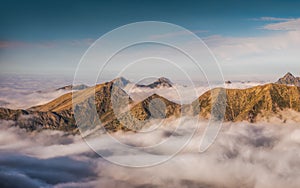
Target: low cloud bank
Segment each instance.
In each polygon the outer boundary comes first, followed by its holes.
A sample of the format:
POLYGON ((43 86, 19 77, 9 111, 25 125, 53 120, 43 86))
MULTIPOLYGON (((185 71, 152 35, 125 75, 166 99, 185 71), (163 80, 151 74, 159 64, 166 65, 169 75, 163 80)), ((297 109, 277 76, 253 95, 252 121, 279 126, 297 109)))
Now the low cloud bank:
POLYGON ((180 104, 181 103, 188 104, 192 102, 207 91, 211 89, 219 87, 223 87, 233 89, 244 89, 252 87, 259 85, 265 84, 268 82, 240 82, 234 81, 230 84, 213 84, 209 85, 206 83, 198 84, 192 87, 193 86, 187 86, 175 84, 174 83, 173 87, 167 88, 169 87, 151 88, 145 88, 137 87, 133 84, 132 83, 127 85, 124 89, 131 97, 134 101, 141 101, 155 93, 164 97, 167 99, 180 104))
MULTIPOLYGON (((244 123, 226 123, 222 129, 213 145, 206 152, 199 153, 199 143, 207 122, 196 123, 192 121, 185 121, 176 135, 174 144, 185 137, 196 125, 198 130, 187 146, 178 155, 163 163, 152 167, 136 168, 124 167, 111 163, 100 157, 89 148, 79 135, 75 136, 69 135, 56 131, 46 131, 30 133, 16 127, 11 127, 12 122, 2 121, 0 125, 0 181, 1 187, 111 187, 213 187, 247 187, 251 188, 286 187, 300 187, 300 129, 299 125, 291 123, 287 125, 276 125, 269 123, 250 124, 244 123)), ((137 147, 153 145, 167 139, 173 133, 175 121, 171 121, 168 125, 161 127, 154 131, 148 136, 143 133, 116 133, 112 136, 124 143, 137 147)), ((106 151, 107 156, 122 155, 113 149, 113 144, 103 149, 106 151)), ((161 156, 167 153, 166 148, 156 151, 155 155, 161 156)), ((143 151, 134 156, 140 158, 144 158, 143 151)), ((99 136, 99 142, 106 142, 105 137, 99 136)))
POLYGON ((21 108, 25 109, 33 106, 43 104, 60 96, 70 91, 62 90, 55 90, 65 85, 68 85, 72 83, 72 79, 68 79, 58 76, 53 76, 47 75, 49 76, 33 75, 0 75, 0 107, 10 108, 14 109, 17 108, 21 108))

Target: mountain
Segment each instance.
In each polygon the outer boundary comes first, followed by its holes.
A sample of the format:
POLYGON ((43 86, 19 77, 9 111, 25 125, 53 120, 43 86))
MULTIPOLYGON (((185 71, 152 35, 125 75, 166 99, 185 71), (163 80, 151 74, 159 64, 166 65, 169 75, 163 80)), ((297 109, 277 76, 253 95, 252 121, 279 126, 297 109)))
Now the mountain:
POLYGON ((1 120, 5 120, 12 121, 13 123, 21 128, 24 128, 30 131, 37 130, 46 129, 59 130, 64 131, 75 134, 78 133, 77 126, 76 128, 74 117, 73 119, 71 115, 68 115, 71 113, 64 113, 60 114, 55 112, 50 112, 52 111, 47 112, 35 111, 23 110, 17 109, 19 110, 14 110, 2 108, 0 108, 0 118, 1 120))
POLYGON ((89 87, 83 84, 79 84, 81 85, 74 85, 76 86, 70 85, 64 86, 57 89, 55 90, 82 90, 87 88, 89 87))
POLYGON ((127 86, 127 85, 131 82, 123 77, 118 77, 120 78, 117 78, 111 81, 115 84, 115 85, 121 88, 123 88, 127 86))
POLYGON ((289 72, 285 75, 285 76, 279 79, 276 83, 279 84, 290 85, 294 85, 298 87, 300 87, 300 77, 296 77, 289 72))
POLYGON ((61 130, 73 133, 78 133, 73 110, 73 106, 77 114, 76 121, 85 125, 82 129, 87 128, 92 128, 96 125, 101 125, 105 127, 107 131, 111 132, 121 130, 127 131, 140 129, 146 122, 152 118, 157 119, 162 119, 179 113, 180 109, 180 105, 174 103, 160 96, 155 94, 138 103, 134 103, 127 93, 119 87, 115 85, 113 81, 87 88, 83 90, 65 94, 50 102, 43 105, 32 107, 26 110, 15 110, 0 108, 0 119, 9 120, 14 121, 16 125, 29 130, 50 129, 57 130, 61 130), (95 106, 97 114, 92 113, 93 106, 95 106))
MULTIPOLYGON (((76 107, 80 107, 83 109, 91 109, 88 107, 92 106, 93 100, 93 96, 95 96, 95 102, 96 108, 100 118, 107 121, 111 121, 114 117, 109 114, 113 114, 113 111, 111 107, 111 99, 113 99, 112 93, 114 92, 118 94, 118 96, 123 96, 128 98, 129 103, 133 102, 128 95, 122 90, 117 87, 113 87, 113 82, 108 82, 106 83, 97 85, 94 87, 90 87, 86 89, 74 92, 72 97, 72 93, 68 93, 63 95, 52 101, 43 105, 36 106, 25 110, 15 110, 0 108, 0 119, 9 120, 14 121, 16 125, 29 130, 46 129, 61 130, 76 133, 78 132, 77 125, 75 124, 75 120, 73 110, 73 101, 76 107)), ((91 126, 98 118, 87 112, 86 114, 82 114, 83 119, 89 118, 91 126)), ((83 121, 79 114, 78 121, 83 121)))
POLYGON ((177 104, 166 99, 156 94, 153 94, 142 101, 138 103, 133 105, 129 110, 119 114, 117 117, 118 117, 118 121, 121 125, 122 130, 124 130, 124 126, 125 127, 130 130, 135 131, 140 129, 144 127, 149 121, 154 119, 158 120, 162 120, 166 118, 168 118, 172 116, 179 116, 181 112, 181 105, 177 104))
POLYGON ((164 77, 162 77, 152 83, 147 85, 141 85, 137 84, 137 87, 152 88, 150 89, 157 88, 165 87, 169 88, 173 86, 173 83, 168 79, 164 77))
POLYGON ((122 89, 117 86, 115 86, 113 81, 98 85, 83 90, 71 93, 66 94, 46 104, 30 108, 29 111, 40 112, 52 112, 63 116, 69 119, 69 118, 74 120, 74 121, 69 123, 75 122, 74 116, 73 109, 74 105, 77 115, 76 121, 88 123, 86 126, 94 126, 94 124, 98 124, 98 118, 100 118, 103 126, 109 125, 108 129, 113 131, 112 127, 116 128, 118 126, 118 122, 113 121, 116 119, 114 110, 123 109, 125 105, 123 101, 128 101, 128 105, 132 103, 132 99, 122 89), (91 112, 94 105, 96 108, 97 116, 91 112), (112 103, 116 104, 113 110, 112 103), (82 110, 76 110, 78 109, 84 109, 82 110), (114 96, 118 96, 117 98, 114 96))
MULTIPOLYGON (((291 86, 275 84, 268 84, 245 89, 226 89, 226 109, 224 119, 226 121, 240 121, 247 120, 254 123, 257 119, 265 117, 267 118, 277 114, 282 111, 286 109, 290 109, 300 113, 300 88, 295 86, 291 86)), ((212 108, 212 93, 219 89, 214 89, 205 93, 192 103, 192 106, 196 109, 195 105, 200 105, 200 111, 199 115, 206 118, 210 117, 210 113, 212 108)))
MULTIPOLYGON (((162 120, 169 117, 178 117, 182 114, 187 115, 199 116, 203 118, 210 118, 212 112, 214 118, 223 119, 223 108, 225 113, 224 118, 225 121, 245 121, 254 122, 263 118, 269 118, 275 115, 278 115, 285 110, 292 110, 296 112, 300 112, 300 87, 277 84, 267 84, 245 89, 229 89, 219 88, 213 89, 205 93, 192 103, 188 105, 180 105, 170 101, 156 94, 154 94, 142 101, 137 103, 132 100, 125 91, 111 81, 91 87, 86 89, 63 95, 52 101, 43 105, 37 106, 24 110, 15 110, 0 108, 0 119, 5 120, 12 120, 16 125, 29 130, 49 129, 58 130, 62 130, 74 134, 78 133, 78 129, 75 123, 83 124, 82 130, 100 127, 100 125, 105 127, 107 131, 112 132, 120 130, 127 131, 135 131, 144 127, 150 119, 162 120), (95 109, 94 114, 91 110, 95 109), (75 110, 76 116, 73 115, 75 110)), ((280 117, 283 121, 289 117, 280 117)))

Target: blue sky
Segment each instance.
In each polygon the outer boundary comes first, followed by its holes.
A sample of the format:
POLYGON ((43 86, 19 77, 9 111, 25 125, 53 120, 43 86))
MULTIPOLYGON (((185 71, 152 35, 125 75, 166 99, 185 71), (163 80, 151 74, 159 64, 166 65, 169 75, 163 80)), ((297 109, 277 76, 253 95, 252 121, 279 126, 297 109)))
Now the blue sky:
POLYGON ((163 21, 179 25, 193 31, 205 41, 215 54, 224 70, 224 76, 229 79, 243 77, 251 79, 271 79, 278 76, 286 71, 291 71, 298 75, 300 71, 296 61, 299 56, 292 50, 299 47, 299 29, 289 27, 298 24, 300 1, 293 0, 283 1, 162 1, 111 1, 107 2, 95 1, 73 1, 69 0, 55 1, 13 1, 1 1, 0 14, 0 54, 1 74, 8 73, 15 73, 70 74, 74 73, 77 64, 84 53, 92 42, 104 34, 120 26, 134 22, 143 21, 163 21), (274 51, 274 45, 267 46, 268 41, 275 41, 281 42, 278 46, 279 51, 274 51), (250 46, 254 53, 244 54, 250 46), (283 41, 293 41, 292 45, 288 42, 283 41))

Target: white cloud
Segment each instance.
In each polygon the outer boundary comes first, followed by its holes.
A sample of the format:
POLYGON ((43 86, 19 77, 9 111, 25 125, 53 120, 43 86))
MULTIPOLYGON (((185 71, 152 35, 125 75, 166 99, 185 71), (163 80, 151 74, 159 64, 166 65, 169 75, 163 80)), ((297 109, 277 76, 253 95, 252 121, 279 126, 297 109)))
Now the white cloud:
MULTIPOLYGON (((247 56, 254 55, 271 54, 269 55, 275 56, 280 53, 284 50, 288 50, 292 51, 300 48, 300 31, 291 31, 277 34, 271 34, 266 36, 252 37, 232 37, 212 36, 204 39, 208 45, 208 46, 212 48, 214 53, 220 57, 224 59, 235 59, 247 56)), ((291 57, 286 56, 290 59, 291 57)), ((292 58, 297 58, 296 56, 292 58)))
MULTIPOLYGON (((207 122, 203 122, 198 125, 190 121, 180 126, 180 133, 174 137, 179 141, 196 126, 199 128, 193 139, 185 149, 173 158, 163 164, 145 168, 127 168, 112 164, 99 157, 82 141, 80 136, 65 135, 61 132, 44 131, 29 133, 16 127, 9 127, 9 122, 2 121, 0 128, 0 183, 10 187, 24 186, 37 187, 122 187, 226 187, 254 187, 258 188, 273 187, 299 187, 300 183, 300 132, 297 124, 275 125, 269 123, 249 125, 245 123, 226 123, 214 144, 205 153, 198 153, 199 143, 207 122)), ((151 137, 141 133, 116 134, 112 135, 117 139, 132 146, 140 147, 144 145, 155 144, 168 138, 174 127, 174 122, 169 122, 169 125, 157 129, 151 133, 151 137)), ((127 156, 112 149, 115 146, 111 145, 105 149, 108 156, 121 155, 127 156)), ((163 148, 154 154, 158 156, 163 156, 171 148, 163 148)), ((140 158, 144 158, 144 148, 134 156, 140 158)), ((105 137, 98 136, 99 141, 105 142, 105 137)))
POLYGON ((263 29, 272 30, 281 30, 285 31, 294 30, 300 30, 300 18, 296 19, 283 20, 283 22, 275 23, 268 24, 263 27, 263 29))
MULTIPOLYGON (((299 52, 300 46, 300 30, 295 30, 293 31, 271 32, 262 36, 248 37, 226 37, 218 35, 208 37, 204 39, 207 44, 215 55, 220 63, 224 74, 227 79, 245 79, 274 80, 286 72, 293 71, 299 72, 299 62, 300 56, 299 52)), ((267 25, 266 27, 271 27, 271 25, 267 25)))
POLYGON ((52 100, 70 91, 66 90, 55 90, 65 85, 71 85, 73 80, 58 76, 44 75, 14 75, 1 75, 0 80, 0 107, 10 108, 14 109, 19 108, 25 109, 33 106, 43 104, 52 100))
POLYGON ((271 17, 262 17, 258 18, 255 18, 250 20, 259 21, 289 21, 294 19, 292 18, 285 18, 271 17))
POLYGON ((205 33, 209 31, 206 30, 194 30, 190 32, 185 31, 181 31, 170 33, 163 34, 157 35, 153 35, 149 37, 151 40, 155 40, 163 38, 175 38, 176 40, 176 37, 184 35, 190 35, 192 33, 197 34, 201 33, 205 33))
POLYGON ((204 40, 218 59, 222 67, 225 77, 234 77, 238 79, 244 78, 248 80, 251 76, 253 79, 270 80, 274 80, 289 71, 294 71, 299 72, 299 62, 300 56, 299 52, 300 46, 300 18, 295 19, 283 18, 263 17, 258 20, 273 22, 265 25, 262 28, 269 31, 265 31, 262 35, 250 37, 232 37, 217 35, 215 35, 204 38, 204 40), (281 32, 275 32, 274 30, 279 31, 281 32), (274 76, 275 74, 279 76, 274 76))

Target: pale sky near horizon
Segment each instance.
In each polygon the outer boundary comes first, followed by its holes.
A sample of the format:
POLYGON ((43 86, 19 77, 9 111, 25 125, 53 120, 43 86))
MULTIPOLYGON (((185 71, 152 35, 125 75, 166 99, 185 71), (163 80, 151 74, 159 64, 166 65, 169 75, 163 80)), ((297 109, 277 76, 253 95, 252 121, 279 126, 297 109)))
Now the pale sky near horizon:
MULTIPOLYGON (((140 21, 161 21, 176 24, 193 32, 204 41, 216 57, 221 67, 225 80, 274 80, 288 72, 300 76, 300 68, 299 63, 300 55, 299 51, 300 47, 300 1, 289 0, 285 1, 264 1, 250 2, 233 0, 229 1, 207 1, 203 2, 193 1, 174 1, 170 2, 150 1, 113 1, 109 2, 91 1, 73 1, 69 0, 55 1, 14 1, 2 1, 0 9, 0 62, 1 66, 0 74, 42 74, 73 76, 78 63, 85 52, 95 40, 114 29, 127 24, 140 21)), ((183 34, 165 33, 158 37, 170 37, 180 41, 183 34)), ((192 73, 191 77, 197 80, 197 73, 192 73)), ((115 70, 106 70, 108 78, 111 72, 115 70)), ((136 70, 137 74, 143 71, 136 70)), ((165 76, 162 70, 161 75, 165 76)))

